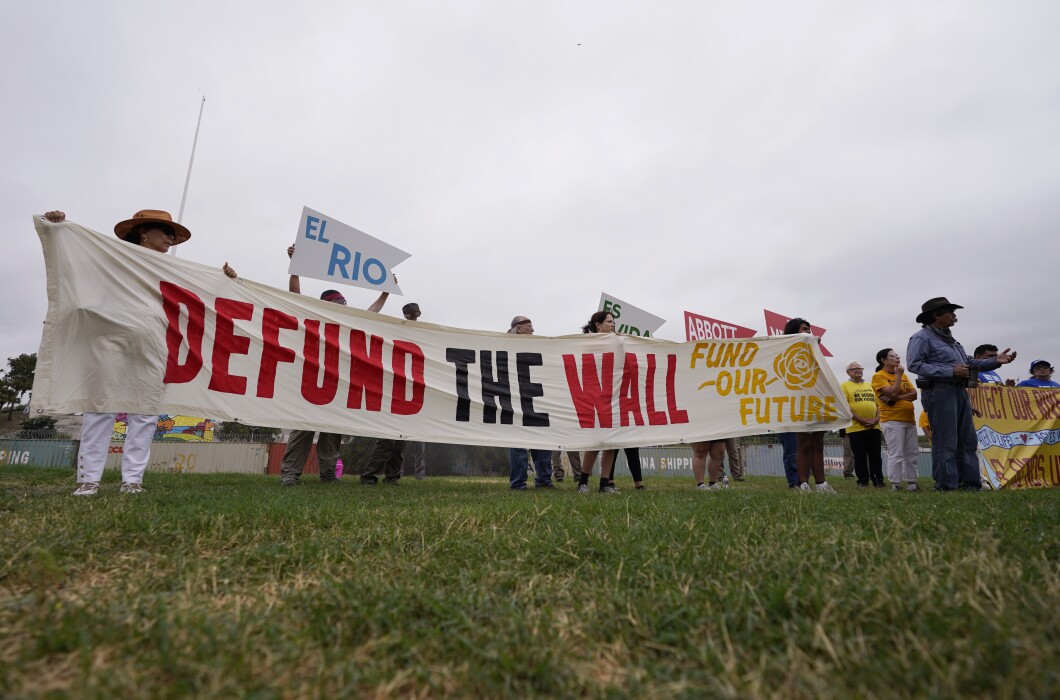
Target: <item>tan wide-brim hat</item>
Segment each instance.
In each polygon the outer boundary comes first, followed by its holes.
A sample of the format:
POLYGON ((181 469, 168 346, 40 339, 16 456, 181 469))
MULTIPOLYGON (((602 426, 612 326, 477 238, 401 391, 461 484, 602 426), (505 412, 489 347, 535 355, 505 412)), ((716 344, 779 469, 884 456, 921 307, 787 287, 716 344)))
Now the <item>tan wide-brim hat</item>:
POLYGON ((174 245, 187 241, 191 235, 189 230, 180 224, 173 221, 171 216, 168 212, 160 210, 142 210, 135 213, 132 218, 115 224, 114 231, 118 237, 124 240, 133 229, 141 225, 153 223, 161 224, 174 232, 175 236, 174 245))

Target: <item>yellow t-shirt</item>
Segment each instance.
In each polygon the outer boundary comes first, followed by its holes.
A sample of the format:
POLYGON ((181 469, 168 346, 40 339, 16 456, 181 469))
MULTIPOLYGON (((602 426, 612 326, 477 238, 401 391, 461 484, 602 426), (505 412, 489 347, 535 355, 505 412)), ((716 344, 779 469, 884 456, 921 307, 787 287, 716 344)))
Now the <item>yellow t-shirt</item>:
MULTIPOLYGON (((881 395, 880 407, 881 422, 895 421, 915 423, 914 406, 912 401, 900 400, 891 405, 883 401, 881 395)), ((872 382, 872 388, 879 395, 882 390, 892 385, 895 380, 895 374, 880 370, 873 375, 872 382)), ((913 385, 908 378, 908 374, 903 374, 901 384, 901 392, 904 393, 915 390, 913 385)))
MULTIPOLYGON (((853 413, 864 419, 873 419, 877 414, 877 404, 876 395, 871 385, 866 382, 856 383, 852 381, 845 381, 841 385, 853 413)), ((869 428, 854 420, 851 426, 846 429, 847 434, 872 429, 879 429, 878 425, 869 428)))
POLYGON ((920 415, 919 423, 919 427, 925 431, 925 434, 930 431, 930 426, 929 417, 926 411, 922 411, 920 415))

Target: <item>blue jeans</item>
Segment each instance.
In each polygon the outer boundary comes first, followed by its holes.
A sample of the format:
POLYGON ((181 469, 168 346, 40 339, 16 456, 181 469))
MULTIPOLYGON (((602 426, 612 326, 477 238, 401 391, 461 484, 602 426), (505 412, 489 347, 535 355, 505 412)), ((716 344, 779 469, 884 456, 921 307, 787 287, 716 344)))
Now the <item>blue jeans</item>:
POLYGON ((797 443, 797 435, 793 432, 781 433, 778 435, 783 453, 783 464, 786 478, 789 486, 799 487, 800 483, 796 465, 797 443))
POLYGON ((959 488, 978 489, 982 486, 978 460, 976 455, 977 439, 971 413, 971 405, 964 386, 940 384, 925 390, 922 395, 923 406, 929 417, 932 435, 932 474, 935 481, 935 488, 939 490, 953 490, 959 488))
MULTIPOLYGON (((508 453, 510 476, 510 488, 520 490, 526 488, 528 468, 527 448, 509 448, 508 453)), ((534 462, 535 480, 535 486, 542 487, 551 484, 552 470, 551 458, 552 454, 551 450, 533 449, 529 451, 534 462)))

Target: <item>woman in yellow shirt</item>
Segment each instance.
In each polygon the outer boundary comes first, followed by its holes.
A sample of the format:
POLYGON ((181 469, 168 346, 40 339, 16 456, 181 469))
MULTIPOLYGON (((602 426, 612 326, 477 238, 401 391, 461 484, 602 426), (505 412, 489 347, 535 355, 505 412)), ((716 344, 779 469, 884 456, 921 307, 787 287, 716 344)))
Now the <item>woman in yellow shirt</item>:
POLYGON ((917 478, 918 444, 913 402, 919 396, 900 363, 900 356, 890 347, 879 351, 876 356, 878 366, 872 380, 872 387, 879 397, 881 427, 887 447, 888 464, 887 471, 893 490, 900 491, 904 480, 908 491, 918 491, 917 478))

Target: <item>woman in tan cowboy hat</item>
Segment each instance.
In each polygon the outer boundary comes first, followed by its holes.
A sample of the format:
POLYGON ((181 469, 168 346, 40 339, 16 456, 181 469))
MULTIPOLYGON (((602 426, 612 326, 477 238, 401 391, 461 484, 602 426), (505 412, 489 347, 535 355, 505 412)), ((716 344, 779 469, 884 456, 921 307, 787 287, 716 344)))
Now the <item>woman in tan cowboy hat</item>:
MULTIPOLYGON (((73 496, 91 496, 97 494, 107 455, 116 414, 85 412, 83 421, 81 445, 78 456, 77 481, 79 485, 73 496)), ((129 219, 115 224, 114 231, 120 239, 159 253, 166 253, 173 246, 188 240, 191 235, 187 228, 173 221, 169 213, 161 210, 140 210, 129 219)), ((158 416, 128 413, 126 435, 123 449, 121 493, 143 493, 142 481, 150 456, 150 451, 158 416)), ((65 212, 51 211, 43 215, 52 223, 65 221, 65 212)), ((236 277, 235 271, 226 262, 222 269, 228 277, 236 277)))

